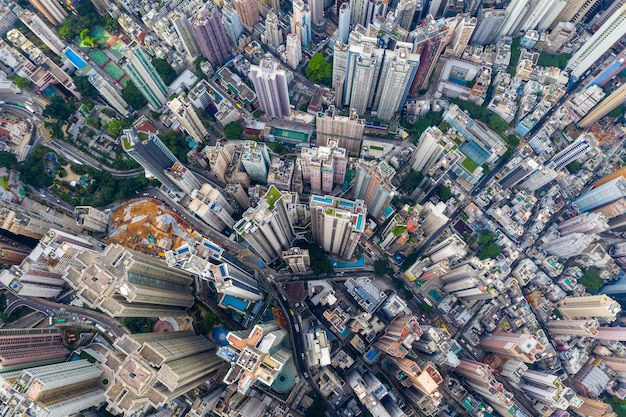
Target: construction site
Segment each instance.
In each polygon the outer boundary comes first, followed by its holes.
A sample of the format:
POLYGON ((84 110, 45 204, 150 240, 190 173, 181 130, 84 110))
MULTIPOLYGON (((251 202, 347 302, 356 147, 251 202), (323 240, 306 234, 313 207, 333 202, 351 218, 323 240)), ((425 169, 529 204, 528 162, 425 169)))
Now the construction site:
POLYGON ((111 219, 110 232, 106 243, 118 243, 130 249, 156 256, 164 257, 164 252, 172 248, 177 248, 185 242, 195 242, 195 233, 192 227, 177 214, 159 200, 151 198, 142 198, 126 201, 114 211, 111 219))

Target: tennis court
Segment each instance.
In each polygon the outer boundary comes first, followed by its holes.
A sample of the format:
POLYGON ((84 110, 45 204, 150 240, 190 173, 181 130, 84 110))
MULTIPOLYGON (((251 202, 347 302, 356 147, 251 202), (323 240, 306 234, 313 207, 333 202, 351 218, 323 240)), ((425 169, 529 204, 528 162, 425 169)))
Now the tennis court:
POLYGON ((113 62, 109 62, 104 68, 106 72, 110 74, 115 80, 120 80, 125 74, 119 66, 113 62))
POLYGON ((109 48, 109 50, 119 58, 123 58, 123 54, 121 53, 121 49, 126 46, 125 45, 124 43, 118 40, 117 39, 109 48))
POLYGON ((94 49, 91 53, 89 53, 90 58, 94 60, 98 65, 102 67, 106 65, 109 60, 110 59, 99 50, 98 49, 94 49))

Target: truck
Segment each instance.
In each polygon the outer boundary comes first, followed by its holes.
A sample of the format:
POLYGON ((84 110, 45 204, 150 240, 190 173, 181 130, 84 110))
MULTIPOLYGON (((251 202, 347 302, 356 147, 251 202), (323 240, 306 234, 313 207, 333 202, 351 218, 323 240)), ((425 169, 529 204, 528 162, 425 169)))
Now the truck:
POLYGON ((51 316, 49 316, 48 322, 48 326, 52 326, 53 324, 53 317, 51 316))
POLYGON ((259 260, 257 263, 258 265, 261 269, 265 269, 265 265, 261 262, 259 260))
POLYGON ((107 333, 107 331, 103 326, 96 322, 93 323, 95 323, 94 325, 96 329, 105 334, 107 333))

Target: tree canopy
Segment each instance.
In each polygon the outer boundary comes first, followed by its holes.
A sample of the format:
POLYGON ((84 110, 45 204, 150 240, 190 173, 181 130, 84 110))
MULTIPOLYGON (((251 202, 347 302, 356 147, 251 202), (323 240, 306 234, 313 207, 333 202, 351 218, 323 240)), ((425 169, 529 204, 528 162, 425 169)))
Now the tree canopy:
POLYGON ((501 250, 500 246, 493 242, 489 242, 481 247, 479 251, 479 257, 481 260, 498 258, 497 257, 501 254, 501 250))
POLYGON ((135 85, 132 81, 129 81, 126 87, 122 90, 121 94, 124 99, 133 110, 138 110, 148 104, 147 100, 135 85))
POLYGON ((127 119, 120 120, 112 120, 107 124, 106 128, 111 136, 116 138, 121 136, 124 129, 129 129, 132 125, 131 120, 127 119))
POLYGON ((66 100, 61 96, 55 95, 50 98, 50 102, 45 108, 42 114, 44 117, 48 117, 62 121, 67 121, 75 110, 73 100, 66 100))
POLYGON ((30 80, 26 78, 15 75, 11 79, 16 86, 20 89, 21 89, 25 90, 30 89, 30 80))
POLYGON ((20 162, 17 167, 17 168, 20 173, 20 179, 25 183, 37 188, 48 187, 53 184, 53 178, 44 171, 44 163, 43 159, 46 154, 54 151, 51 149, 41 145, 37 145, 30 151, 24 161, 20 162))
POLYGON ((407 131, 411 136, 411 143, 416 144, 424 131, 428 128, 432 126, 437 126, 442 123, 442 119, 443 111, 439 112, 430 112, 423 116, 416 119, 414 123, 410 123, 404 119, 401 122, 402 125, 407 131))
POLYGON ((488 126, 493 130, 500 133, 504 133, 508 128, 509 127, 507 123, 499 116, 496 114, 491 114, 489 119, 488 126))
POLYGON ((571 55, 566 53, 556 54, 551 54, 546 52, 542 52, 539 56, 537 63, 538 66, 549 67, 555 67, 563 69, 569 60, 571 55))
POLYGON ((401 186, 406 192, 410 193, 417 188, 422 180, 423 176, 420 171, 416 171, 411 169, 404 177, 401 182, 401 186))
POLYGON ((600 288, 604 285, 604 281, 600 276, 600 271, 597 267, 592 267, 585 271, 582 277, 577 282, 584 286, 589 294, 596 294, 600 288))
POLYGON ((331 64, 326 61, 324 55, 320 52, 318 52, 310 59, 305 69, 305 76, 313 82, 326 85, 330 85, 332 80, 332 68, 331 64))
POLYGON ((330 274, 334 274, 334 269, 329 259, 323 249, 314 243, 305 242, 298 245, 303 249, 308 249, 311 263, 311 267, 313 274, 317 276, 330 274))
POLYGON ((225 126, 224 131, 224 135, 229 139, 234 140, 241 139, 243 133, 243 129, 239 123, 235 121, 234 121, 225 126))
POLYGON ((187 162, 187 154, 190 150, 186 140, 181 134, 173 130, 169 130, 159 134, 158 136, 173 154, 182 162, 187 162))
POLYGON ((75 75, 73 78, 74 84, 76 85, 76 89, 82 96, 97 97, 99 94, 93 85, 89 82, 88 77, 81 75, 75 75))
POLYGON ((164 83, 168 85, 172 83, 176 78, 177 74, 173 67, 164 59, 160 58, 154 58, 151 62, 158 74, 163 79, 164 83))
POLYGON ((0 151, 0 167, 5 167, 10 168, 15 166, 17 162, 17 160, 15 154, 8 152, 4 151, 0 151))
POLYGON ((90 0, 82 0, 77 7, 77 14, 71 14, 57 27, 58 34, 67 41, 71 41, 83 31, 87 28, 92 28, 101 23, 102 17, 100 16, 90 0))
POLYGON ((388 261, 385 257, 384 259, 379 259, 374 262, 374 274, 378 277, 383 277, 387 275, 393 276, 393 270, 390 266, 388 261))
POLYGON ((437 193, 441 201, 446 202, 452 197, 452 193, 450 188, 444 185, 439 185, 437 189, 437 193))

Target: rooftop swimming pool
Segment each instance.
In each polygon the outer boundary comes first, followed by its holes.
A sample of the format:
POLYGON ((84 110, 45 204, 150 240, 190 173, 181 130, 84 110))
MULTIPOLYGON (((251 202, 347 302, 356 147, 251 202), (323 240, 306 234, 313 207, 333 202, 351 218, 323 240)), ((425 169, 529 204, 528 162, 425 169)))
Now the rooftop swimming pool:
POLYGON ((245 311, 249 304, 249 303, 239 299, 230 295, 225 295, 222 299, 220 303, 222 305, 226 307, 231 307, 241 312, 245 311))

